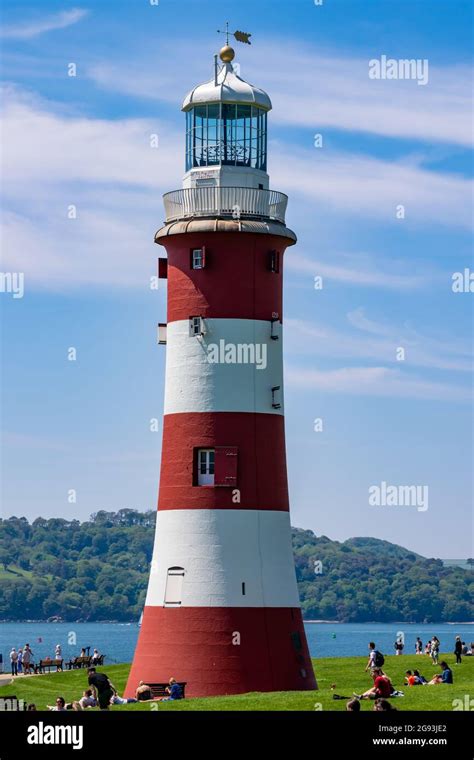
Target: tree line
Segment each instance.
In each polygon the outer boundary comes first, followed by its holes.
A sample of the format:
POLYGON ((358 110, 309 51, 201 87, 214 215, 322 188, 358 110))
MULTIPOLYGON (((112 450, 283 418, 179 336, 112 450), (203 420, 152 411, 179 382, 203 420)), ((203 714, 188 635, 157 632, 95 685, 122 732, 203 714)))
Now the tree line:
MULTIPOLYGON (((154 541, 155 511, 141 512, 131 509, 122 509, 116 512, 100 511, 92 515, 88 521, 38 518, 31 523, 25 518, 13 517, 0 521, 0 620, 44 620, 57 616, 66 621, 138 621, 144 603, 154 541)), ((375 538, 353 538, 341 543, 322 536, 316 536, 312 531, 293 528, 292 533, 296 575, 304 617, 308 619, 338 620, 342 622, 390 621, 413 622, 457 622, 473 620, 474 575, 470 570, 454 567, 445 567, 440 559, 427 559, 396 545, 375 538)))

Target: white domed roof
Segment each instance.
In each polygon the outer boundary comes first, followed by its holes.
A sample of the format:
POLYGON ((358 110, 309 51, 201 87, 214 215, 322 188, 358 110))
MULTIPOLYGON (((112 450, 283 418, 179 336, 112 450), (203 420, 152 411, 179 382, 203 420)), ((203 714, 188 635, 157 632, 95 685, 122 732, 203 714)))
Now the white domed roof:
POLYGON ((231 63, 224 63, 218 74, 216 83, 214 79, 195 87, 186 97, 183 103, 182 110, 187 111, 198 104, 229 103, 248 104, 255 105, 267 111, 272 108, 271 100, 264 91, 248 83, 236 74, 231 63))

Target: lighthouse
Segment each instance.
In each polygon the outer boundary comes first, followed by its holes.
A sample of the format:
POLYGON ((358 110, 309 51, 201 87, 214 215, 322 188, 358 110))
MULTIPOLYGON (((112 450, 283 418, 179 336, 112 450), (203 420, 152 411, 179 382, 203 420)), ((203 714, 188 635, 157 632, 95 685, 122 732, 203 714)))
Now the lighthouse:
POLYGON ((209 696, 261 691, 308 690, 317 688, 302 621, 292 550, 285 447, 282 344, 283 334, 283 261, 285 249, 296 242, 296 236, 285 224, 287 196, 270 188, 267 167, 267 119, 272 106, 268 95, 239 76, 233 65, 234 51, 227 43, 216 57, 212 79, 190 91, 181 107, 186 116, 185 172, 181 189, 164 194, 165 222, 154 241, 165 248, 167 256, 159 259, 159 275, 167 280, 167 325, 160 325, 160 342, 167 344, 162 456, 154 548, 142 624, 125 694, 131 697, 140 681, 150 684, 166 683, 171 676, 186 684, 186 696, 209 696))

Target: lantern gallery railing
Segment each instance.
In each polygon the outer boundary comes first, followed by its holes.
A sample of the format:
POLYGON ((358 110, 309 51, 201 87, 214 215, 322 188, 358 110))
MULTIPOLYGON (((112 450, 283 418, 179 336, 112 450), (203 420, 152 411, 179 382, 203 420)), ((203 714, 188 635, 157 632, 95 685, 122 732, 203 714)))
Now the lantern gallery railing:
POLYGON ((236 219, 243 218, 263 218, 285 223, 285 215, 288 197, 279 191, 240 187, 219 187, 207 186, 205 187, 181 189, 167 193, 163 197, 166 215, 166 222, 195 217, 227 217, 236 219))

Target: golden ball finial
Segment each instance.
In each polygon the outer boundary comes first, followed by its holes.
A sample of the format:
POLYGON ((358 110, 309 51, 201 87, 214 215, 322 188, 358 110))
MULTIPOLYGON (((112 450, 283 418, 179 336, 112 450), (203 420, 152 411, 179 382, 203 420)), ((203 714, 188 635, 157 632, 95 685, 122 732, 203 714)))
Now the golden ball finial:
POLYGON ((228 45, 227 45, 223 47, 222 47, 219 54, 221 59, 224 63, 229 63, 233 60, 235 56, 235 52, 233 48, 228 45))

